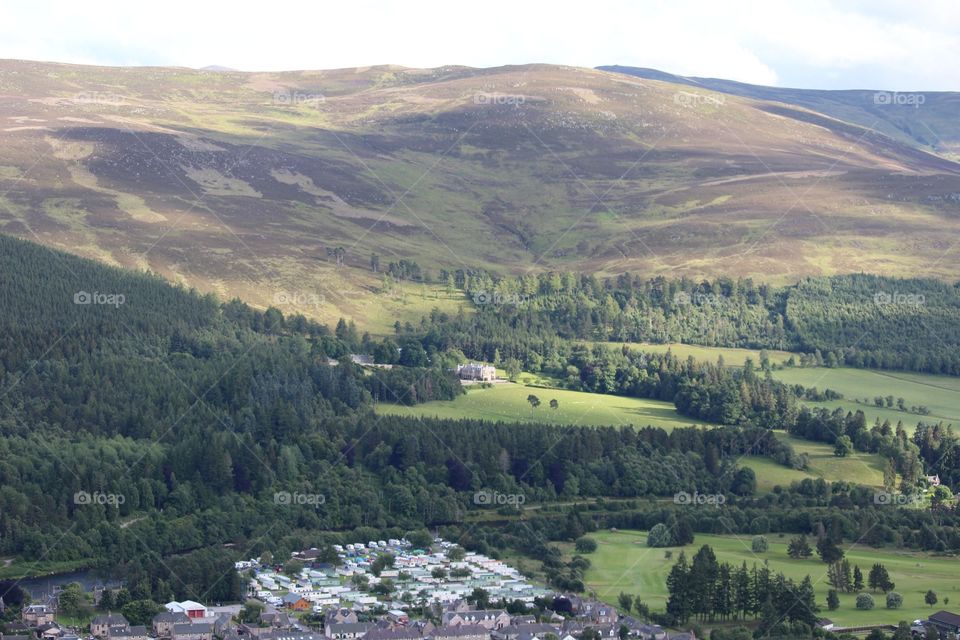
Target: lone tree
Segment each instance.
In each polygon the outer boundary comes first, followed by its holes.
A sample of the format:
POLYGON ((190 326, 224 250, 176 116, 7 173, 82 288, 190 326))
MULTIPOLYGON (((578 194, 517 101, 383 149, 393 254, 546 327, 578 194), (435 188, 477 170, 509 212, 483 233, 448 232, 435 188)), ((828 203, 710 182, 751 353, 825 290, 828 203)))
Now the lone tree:
POLYGON ((633 603, 633 596, 627 593, 621 592, 618 597, 618 603, 620 607, 623 611, 628 612, 632 609, 633 603))
POLYGON ((535 409, 540 406, 541 402, 539 398, 536 395, 530 394, 527 398, 528 403, 530 403, 531 407, 535 409))
POLYGON ((869 610, 873 609, 875 605, 874 598, 868 593, 859 593, 856 599, 856 608, 859 610, 869 610))
POLYGON ((903 603, 903 599, 902 595, 893 591, 891 591, 886 594, 886 609, 897 609, 901 607, 903 603))
POLYGON ((558 409, 559 407, 559 402, 555 399, 551 399, 549 403, 550 408, 553 409, 558 409))
POLYGON ((828 609, 832 611, 838 609, 840 604, 838 594, 836 589, 829 589, 827 596, 827 603, 828 609))
POLYGON ((925 595, 924 598, 925 603, 932 607, 934 605, 938 603, 938 597, 936 593, 932 590, 928 590, 925 595))
POLYGON ((809 544, 805 535, 800 536, 792 539, 789 543, 787 552, 789 556, 794 559, 798 559, 810 557, 813 552, 809 544))
POLYGON ((647 546, 652 547, 665 547, 670 546, 673 542, 671 533, 667 526, 661 522, 653 526, 648 534, 647 541, 647 546))
POLYGON ((768 549, 768 542, 766 537, 761 535, 757 535, 753 537, 751 547, 753 553, 765 553, 768 549))

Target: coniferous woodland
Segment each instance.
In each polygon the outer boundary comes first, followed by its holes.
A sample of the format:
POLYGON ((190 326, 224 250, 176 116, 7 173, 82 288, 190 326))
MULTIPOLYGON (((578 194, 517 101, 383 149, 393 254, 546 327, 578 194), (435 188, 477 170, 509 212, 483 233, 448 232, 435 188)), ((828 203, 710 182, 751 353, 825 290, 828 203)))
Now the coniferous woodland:
MULTIPOLYGON (((420 336, 402 330, 395 346, 359 337, 347 322, 331 330, 299 316, 286 317, 275 309, 258 312, 237 301, 226 303, 169 285, 156 277, 113 269, 21 241, 0 238, 0 554, 50 562, 87 564, 120 573, 137 597, 237 599, 241 586, 231 564, 238 558, 351 540, 420 534, 428 526, 470 548, 496 554, 510 547, 541 559, 557 583, 576 588, 581 568, 560 563, 554 541, 572 540, 597 527, 648 528, 667 521, 683 532, 765 532, 772 529, 813 535, 819 527, 849 541, 865 534, 872 542, 928 549, 960 549, 960 518, 947 506, 936 512, 899 510, 874 503, 871 490, 813 480, 756 498, 753 472, 736 465, 742 455, 768 455, 787 465, 802 466, 804 461, 771 433, 769 411, 796 416, 797 434, 828 440, 796 405, 797 390, 776 385, 760 370, 726 374, 722 367, 614 351, 609 363, 590 351, 569 349, 577 381, 591 390, 683 399, 689 412, 712 416, 720 405, 738 427, 725 429, 582 428, 375 416, 374 401, 416 402, 452 398, 461 390, 448 371, 450 348, 471 351, 469 340, 440 345, 468 325, 465 318, 446 324, 436 313, 420 336), (522 493, 528 503, 545 503, 541 511, 518 523, 508 508, 501 518, 469 524, 476 491, 522 493), (724 510, 692 510, 673 504, 674 493, 695 491, 730 496, 724 510), (346 356, 353 349, 366 349, 405 364, 389 371, 356 367, 346 356), (551 505, 579 498, 597 499, 588 507, 551 505), (715 403, 713 395, 738 399, 715 403)), ((957 443, 952 433, 938 425, 923 429, 913 442, 888 427, 867 428, 859 418, 845 416, 830 428, 850 436, 856 447, 884 452, 901 473, 920 458, 935 469, 952 464, 957 443)), ((504 352, 548 338, 546 326, 530 332, 493 334, 504 352)))
POLYGON ((468 357, 492 360, 497 350, 503 359, 514 357, 537 371, 542 364, 554 370, 566 364, 556 359, 564 341, 583 340, 626 342, 679 342, 709 346, 783 349, 806 353, 808 363, 894 369, 960 375, 960 328, 956 321, 960 308, 960 283, 952 285, 928 279, 895 279, 863 274, 806 279, 795 285, 777 288, 742 279, 720 278, 710 281, 646 279, 628 274, 602 280, 593 276, 555 273, 502 279, 483 272, 456 272, 442 275, 478 302, 479 314, 431 325, 432 343, 460 345, 468 357))

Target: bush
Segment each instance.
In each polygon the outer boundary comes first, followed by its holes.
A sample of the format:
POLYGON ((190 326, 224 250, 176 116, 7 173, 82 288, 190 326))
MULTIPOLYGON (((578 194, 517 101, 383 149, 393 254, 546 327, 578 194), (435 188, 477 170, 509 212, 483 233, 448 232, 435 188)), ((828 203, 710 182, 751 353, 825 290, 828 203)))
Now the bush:
POLYGON ((761 535, 757 535, 753 537, 751 546, 753 553, 765 553, 768 549, 768 542, 766 537, 761 535))
POLYGON ((585 536, 577 539, 575 543, 575 548, 578 553, 591 553, 597 550, 597 544, 596 540, 585 536))
POLYGON ((886 594, 886 609, 897 609, 902 606, 903 600, 902 595, 896 592, 891 591, 886 594))
POLYGON ((873 596, 868 593, 859 593, 856 599, 856 608, 859 610, 872 610, 875 606, 875 602, 873 596))
POLYGON ((664 547, 671 546, 672 542, 672 535, 666 525, 662 523, 658 523, 648 532, 647 545, 649 547, 664 547))

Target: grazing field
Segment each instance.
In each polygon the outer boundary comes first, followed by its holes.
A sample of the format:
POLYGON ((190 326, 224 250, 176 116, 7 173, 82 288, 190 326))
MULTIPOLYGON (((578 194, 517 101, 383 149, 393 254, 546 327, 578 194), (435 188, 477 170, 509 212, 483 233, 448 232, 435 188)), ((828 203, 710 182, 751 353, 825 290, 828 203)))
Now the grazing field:
POLYGON ((411 416, 483 419, 495 421, 543 422, 561 425, 578 425, 599 426, 603 425, 644 427, 650 425, 670 430, 675 427, 692 425, 694 421, 679 415, 671 403, 660 401, 537 387, 528 387, 512 383, 499 383, 490 388, 467 387, 467 394, 452 401, 436 401, 410 407, 382 402, 376 409, 380 413, 411 416), (541 400, 541 405, 534 410, 526 399, 531 393, 541 400), (556 409, 551 409, 548 402, 555 398, 560 406, 556 409))
POLYGON ((853 410, 860 408, 865 412, 870 423, 878 416, 881 420, 890 419, 893 424, 902 419, 905 425, 912 426, 921 420, 933 421, 940 420, 960 425, 960 378, 945 376, 904 372, 846 368, 787 368, 774 372, 775 377, 785 382, 823 389, 828 388, 843 393, 843 401, 816 404, 832 408, 839 406, 853 410), (928 417, 900 411, 895 408, 879 408, 872 403, 875 396, 904 397, 906 406, 927 406, 931 412, 928 417))
POLYGON ((757 476, 757 492, 769 492, 777 485, 787 487, 794 481, 798 481, 808 478, 822 478, 828 482, 845 481, 873 487, 883 487, 883 459, 875 454, 855 453, 842 459, 833 455, 833 447, 823 443, 812 442, 790 436, 783 432, 778 432, 778 437, 790 443, 797 453, 806 453, 809 458, 809 467, 804 470, 792 469, 781 465, 766 457, 760 456, 746 456, 739 462, 740 466, 752 468, 757 476))
MULTIPOLYGON (((809 574, 814 584, 822 615, 844 626, 854 626, 909 621, 929 615, 932 611, 923 601, 927 589, 935 590, 942 604, 944 596, 955 602, 960 598, 956 577, 960 567, 958 558, 934 556, 926 553, 874 548, 845 543, 846 557, 866 573, 874 563, 882 563, 888 570, 896 586, 895 590, 903 595, 903 608, 896 610, 885 609, 883 593, 873 594, 878 606, 872 611, 858 611, 854 604, 856 594, 840 594, 840 609, 827 611, 826 596, 829 588, 826 578, 826 566, 816 556, 803 560, 792 560, 786 553, 786 547, 791 535, 768 534, 769 551, 755 555, 751 550, 751 536, 722 536, 697 534, 694 544, 682 548, 689 558, 705 543, 712 547, 719 561, 739 565, 743 562, 760 565, 767 561, 773 571, 780 571, 798 581, 809 574)), ((673 559, 665 559, 665 549, 652 549, 645 546, 646 533, 635 531, 604 531, 590 534, 599 544, 597 551, 587 556, 592 564, 585 577, 587 588, 594 591, 600 599, 615 603, 620 592, 636 594, 654 610, 663 610, 667 600, 666 577, 681 548, 672 547, 673 559)))
MULTIPOLYGON (((960 426, 960 378, 956 377, 908 372, 850 368, 806 367, 787 367, 774 370, 774 377, 786 383, 833 390, 842 394, 844 398, 838 401, 807 403, 813 406, 824 407, 832 410, 839 407, 849 411, 863 410, 870 425, 875 419, 888 420, 894 425, 899 420, 912 429, 918 421, 942 421, 960 426), (931 411, 927 416, 891 407, 878 407, 873 403, 876 396, 904 398, 906 407, 925 406, 931 411)), ((747 357, 752 358, 755 364, 759 364, 759 350, 701 346, 675 343, 665 344, 641 343, 626 343, 633 348, 658 353, 669 351, 682 358, 692 357, 696 360, 714 362, 722 355, 727 366, 741 366, 747 357)), ((783 364, 794 353, 771 350, 767 352, 773 364, 783 364)), ((599 344, 619 348, 623 343, 604 342, 599 344)))

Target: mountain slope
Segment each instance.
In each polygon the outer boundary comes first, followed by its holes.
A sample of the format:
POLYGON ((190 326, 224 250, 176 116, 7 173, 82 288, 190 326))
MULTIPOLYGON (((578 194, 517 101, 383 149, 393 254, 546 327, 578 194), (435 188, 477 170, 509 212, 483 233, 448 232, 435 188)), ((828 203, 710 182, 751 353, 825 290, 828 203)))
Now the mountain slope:
POLYGON ((772 87, 738 82, 724 79, 678 76, 653 69, 612 65, 597 68, 604 70, 760 100, 780 102, 799 106, 868 128, 874 129, 894 139, 955 159, 960 158, 960 92, 899 92, 867 90, 818 90, 772 87))
POLYGON ((106 68, 9 61, 0 63, 0 230, 121 266, 153 270, 172 280, 263 306, 280 302, 325 321, 345 315, 363 322, 376 314, 402 319, 406 306, 387 295, 381 275, 370 270, 370 253, 378 253, 382 272, 389 262, 414 261, 437 277, 439 269, 546 270, 635 271, 695 276, 725 274, 784 281, 804 275, 864 271, 954 278, 960 273, 951 252, 960 234, 960 165, 894 139, 809 110, 596 70, 538 65, 482 69, 452 67, 424 70, 391 67, 279 73, 209 72, 169 68, 106 68))

